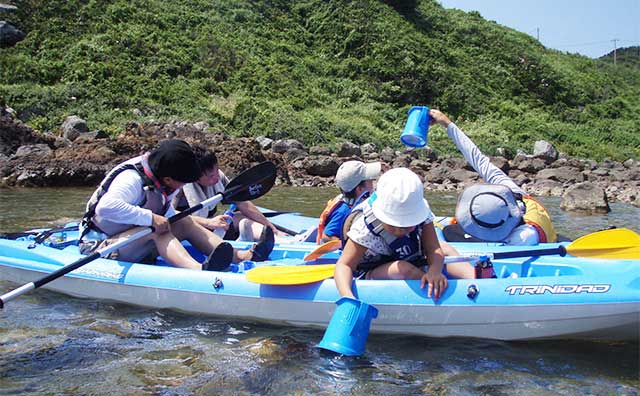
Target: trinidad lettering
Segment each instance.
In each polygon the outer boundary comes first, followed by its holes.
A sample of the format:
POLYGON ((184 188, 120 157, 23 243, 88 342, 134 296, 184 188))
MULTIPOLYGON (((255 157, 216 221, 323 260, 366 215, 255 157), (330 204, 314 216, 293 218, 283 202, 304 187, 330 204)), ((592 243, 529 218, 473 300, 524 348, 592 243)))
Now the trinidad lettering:
POLYGON ((569 284, 565 285, 513 285, 506 288, 505 291, 510 295, 527 295, 525 294, 538 295, 547 293, 554 294, 569 294, 592 293, 605 293, 609 291, 612 285, 608 284, 590 284, 574 285, 569 284))

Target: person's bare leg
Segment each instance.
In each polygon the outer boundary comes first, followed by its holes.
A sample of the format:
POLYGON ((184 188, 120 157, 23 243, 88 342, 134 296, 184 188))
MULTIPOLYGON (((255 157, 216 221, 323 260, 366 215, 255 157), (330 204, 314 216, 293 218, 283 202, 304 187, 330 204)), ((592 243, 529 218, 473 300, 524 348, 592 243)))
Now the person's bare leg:
MULTIPOLYGON (((240 240, 245 241, 257 241, 260 239, 264 226, 264 225, 255 221, 251 220, 247 218, 242 218, 237 224, 237 229, 240 235, 240 240)), ((235 225, 235 218, 234 223, 235 225)))
MULTIPOLYGON (((213 233, 195 222, 190 216, 186 216, 186 217, 171 225, 172 233, 180 240, 187 240, 197 249, 204 254, 208 254, 216 248, 223 240, 213 233)), ((232 262, 237 263, 244 260, 250 260, 253 254, 250 250, 242 250, 234 249, 234 254, 232 262)))
POLYGON ((367 274, 367 279, 394 279, 398 280, 411 279, 421 279, 425 272, 406 261, 402 260, 398 260, 385 264, 379 266, 375 268, 367 274))
POLYGON ((179 240, 170 232, 158 235, 154 234, 155 235, 153 239, 159 255, 172 265, 176 267, 198 270, 202 270, 202 265, 195 260, 186 250, 179 240))
POLYGON ((266 227, 264 225, 254 221, 251 221, 251 226, 253 234, 253 240, 257 242, 260 238, 264 227, 266 227))

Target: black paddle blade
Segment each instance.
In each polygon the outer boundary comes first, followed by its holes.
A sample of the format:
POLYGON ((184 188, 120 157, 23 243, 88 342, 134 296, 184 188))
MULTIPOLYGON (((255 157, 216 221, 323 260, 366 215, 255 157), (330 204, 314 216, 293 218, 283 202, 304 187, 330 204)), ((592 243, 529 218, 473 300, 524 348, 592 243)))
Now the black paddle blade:
POLYGON ((272 162, 266 161, 255 166, 243 172, 232 180, 225 188, 222 204, 228 204, 234 202, 249 201, 260 197, 268 192, 274 185, 277 173, 277 168, 272 162))

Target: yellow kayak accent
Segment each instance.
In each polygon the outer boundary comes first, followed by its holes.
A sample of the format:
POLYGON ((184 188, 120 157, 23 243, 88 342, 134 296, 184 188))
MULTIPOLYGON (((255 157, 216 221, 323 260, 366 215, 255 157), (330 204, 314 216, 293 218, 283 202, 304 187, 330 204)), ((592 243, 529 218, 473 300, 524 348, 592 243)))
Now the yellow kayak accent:
POLYGON ((290 285, 312 283, 324 280, 333 276, 335 264, 323 264, 321 265, 308 265, 286 266, 266 266, 253 268, 246 272, 246 276, 248 281, 255 283, 273 285, 290 285))

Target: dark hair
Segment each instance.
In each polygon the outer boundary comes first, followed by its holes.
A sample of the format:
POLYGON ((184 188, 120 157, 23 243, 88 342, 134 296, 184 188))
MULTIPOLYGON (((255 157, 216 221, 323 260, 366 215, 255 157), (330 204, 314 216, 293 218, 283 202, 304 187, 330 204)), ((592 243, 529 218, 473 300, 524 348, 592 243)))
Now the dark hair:
POLYGON ((215 153, 202 144, 193 144, 192 148, 201 171, 204 172, 211 169, 219 163, 215 154, 215 153))
POLYGON ((358 198, 357 196, 356 189, 359 187, 364 185, 364 183, 368 180, 362 180, 355 188, 348 192, 346 192, 342 191, 343 196, 348 199, 354 199, 358 198))
POLYGON ((150 167, 155 176, 159 179, 163 177, 170 177, 181 182, 186 183, 194 182, 200 177, 201 171, 193 151, 189 144, 181 140, 176 139, 161 141, 156 148, 149 153, 148 162, 150 167))

